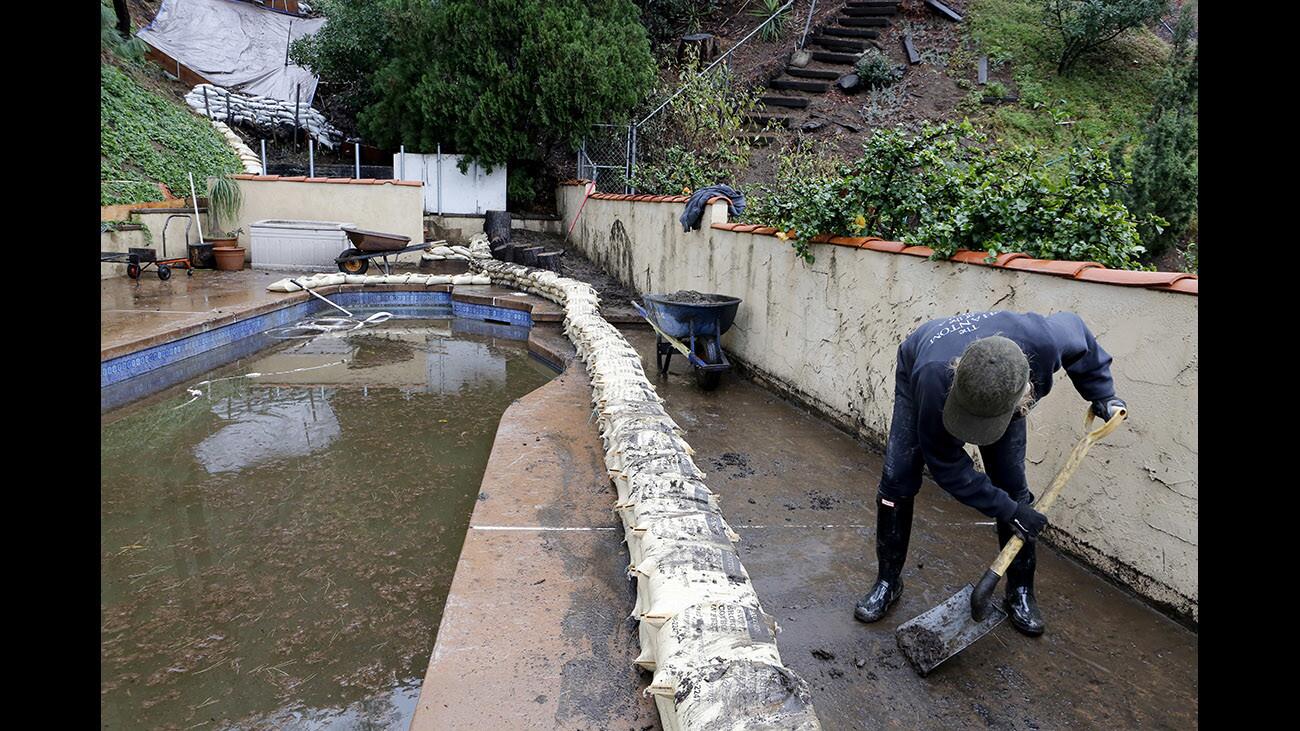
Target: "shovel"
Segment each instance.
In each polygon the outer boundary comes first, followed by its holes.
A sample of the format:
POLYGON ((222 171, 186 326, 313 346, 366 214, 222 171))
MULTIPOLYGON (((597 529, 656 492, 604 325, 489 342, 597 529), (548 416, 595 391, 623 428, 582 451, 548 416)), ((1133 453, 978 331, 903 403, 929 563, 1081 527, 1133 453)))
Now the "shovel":
MULTIPOLYGON (((1018 536, 1012 536, 997 558, 975 586, 967 584, 954 596, 932 609, 901 625, 896 632, 897 645, 920 676, 925 676, 940 664, 973 644, 1006 618, 1005 612, 991 601, 992 592, 1025 542, 1018 536)), ((1035 505, 1036 511, 1046 514, 1092 445, 1115 430, 1126 417, 1127 411, 1121 408, 1102 426, 1086 434, 1073 449, 1066 462, 1046 492, 1035 505)), ((1085 421, 1085 430, 1091 429, 1095 416, 1090 408, 1085 421)))

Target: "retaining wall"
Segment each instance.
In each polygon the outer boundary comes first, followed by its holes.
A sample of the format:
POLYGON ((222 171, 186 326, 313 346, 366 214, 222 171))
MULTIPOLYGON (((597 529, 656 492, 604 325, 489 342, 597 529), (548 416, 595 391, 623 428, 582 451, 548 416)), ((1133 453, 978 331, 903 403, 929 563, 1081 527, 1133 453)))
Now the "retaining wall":
MULTIPOLYGON (((726 223, 726 201, 715 201, 706 212, 703 229, 685 234, 678 220, 686 197, 596 194, 587 199, 570 238, 573 244, 619 279, 643 292, 689 289, 727 293, 744 299, 732 330, 722 339, 726 351, 758 378, 874 444, 885 444, 892 408, 896 349, 905 336, 925 320, 961 313, 997 309, 1041 312, 1078 312, 1113 358, 1117 393, 1129 403, 1132 412, 1126 425, 1092 450, 1056 504, 1047 540, 1188 622, 1198 623, 1198 279, 1177 274, 1116 271, 1088 263, 1039 261, 1020 254, 1003 254, 992 267, 983 263, 984 253, 964 252, 950 261, 929 261, 930 249, 876 239, 819 236, 813 265, 803 263, 773 229, 726 223)), ((1042 493, 1081 434, 1086 405, 1061 371, 1055 390, 1030 415, 1027 473, 1032 490, 1042 493)), ((557 201, 566 231, 583 203, 586 187, 576 182, 560 186, 557 201)))

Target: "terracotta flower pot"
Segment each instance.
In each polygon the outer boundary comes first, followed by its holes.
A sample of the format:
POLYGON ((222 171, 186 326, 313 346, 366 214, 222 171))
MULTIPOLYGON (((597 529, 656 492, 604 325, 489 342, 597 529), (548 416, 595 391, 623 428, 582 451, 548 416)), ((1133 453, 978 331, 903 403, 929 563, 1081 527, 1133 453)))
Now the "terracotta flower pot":
POLYGON ((216 260, 216 268, 221 271, 239 271, 244 268, 245 258, 245 250, 243 247, 231 246, 214 246, 213 250, 216 260))
POLYGON ((238 247, 238 237, 222 238, 205 237, 202 241, 206 244, 210 244, 216 247, 238 247))

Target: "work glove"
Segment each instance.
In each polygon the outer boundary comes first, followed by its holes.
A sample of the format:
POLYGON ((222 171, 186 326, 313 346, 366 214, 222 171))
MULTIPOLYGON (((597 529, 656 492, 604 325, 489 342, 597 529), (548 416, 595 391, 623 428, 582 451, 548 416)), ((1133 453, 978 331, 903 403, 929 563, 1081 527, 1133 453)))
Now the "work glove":
POLYGON ((1027 543, 1033 543, 1039 534, 1048 523, 1046 516, 1040 513, 1025 503, 1018 504, 1018 506, 1009 523, 1016 534, 1027 543))
POLYGON ((1099 400, 1092 402, 1092 410, 1094 414, 1105 421, 1109 421, 1114 415, 1118 409, 1127 408, 1126 404, 1123 400, 1116 397, 1112 397, 1108 399, 1099 400))

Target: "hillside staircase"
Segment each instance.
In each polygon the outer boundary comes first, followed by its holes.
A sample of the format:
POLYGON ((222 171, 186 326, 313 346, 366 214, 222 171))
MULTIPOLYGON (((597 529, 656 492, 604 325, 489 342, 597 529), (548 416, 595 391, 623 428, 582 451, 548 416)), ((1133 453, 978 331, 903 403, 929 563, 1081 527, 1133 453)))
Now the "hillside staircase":
POLYGON ((765 108, 748 119, 752 127, 759 131, 752 138, 756 144, 768 144, 803 120, 791 113, 807 108, 813 95, 825 94, 841 76, 852 72, 858 58, 891 22, 891 18, 898 12, 900 0, 848 0, 831 21, 819 29, 818 34, 808 37, 805 46, 812 59, 806 67, 788 66, 779 75, 768 82, 769 91, 759 99, 765 108), (768 130, 768 124, 777 126, 777 131, 768 130))

